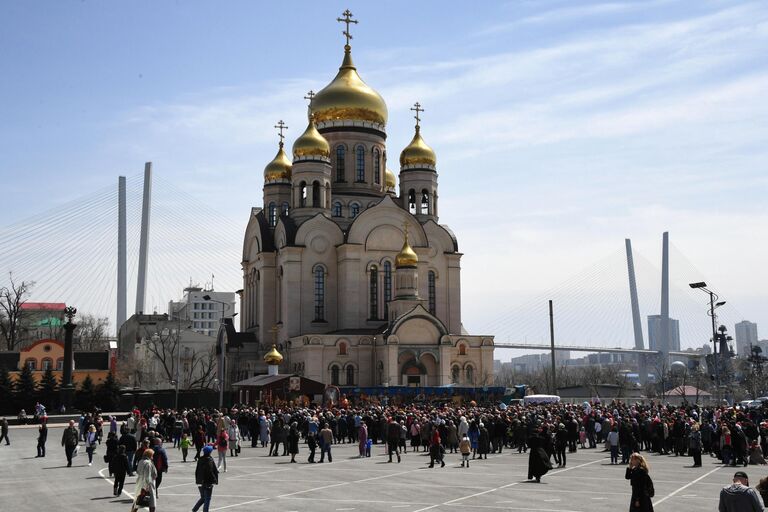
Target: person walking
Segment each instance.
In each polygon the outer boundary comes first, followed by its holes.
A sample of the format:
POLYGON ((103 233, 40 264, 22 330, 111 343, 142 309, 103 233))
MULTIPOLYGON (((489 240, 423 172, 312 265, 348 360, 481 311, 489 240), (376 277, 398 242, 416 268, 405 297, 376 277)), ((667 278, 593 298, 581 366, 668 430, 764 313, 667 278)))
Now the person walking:
POLYGON ((86 452, 88 456, 88 466, 92 466, 93 459, 93 455, 95 451, 98 444, 98 436, 95 425, 90 425, 85 435, 85 440, 86 452))
POLYGON ((241 439, 241 432, 237 423, 236 420, 231 420, 230 425, 228 430, 229 442, 230 456, 235 457, 239 455, 241 439))
POLYGON ((289 453, 291 456, 291 463, 296 463, 295 457, 299 452, 299 438, 298 423, 294 421, 291 424, 287 438, 287 444, 289 453))
POLYGON ((47 421, 47 416, 42 416, 40 419, 40 424, 38 428, 39 433, 37 441, 37 457, 45 457, 46 450, 45 449, 45 445, 47 441, 48 432, 47 421))
POLYGON ((321 454, 320 463, 323 463, 327 452, 328 458, 328 462, 331 463, 332 461, 331 447, 333 440, 333 432, 329 427, 328 423, 324 423, 323 428, 320 432, 320 436, 319 438, 320 442, 321 454))
POLYGON ((720 490, 718 512, 762 512, 763 508, 760 502, 760 499, 755 489, 749 487, 749 480, 747 474, 742 471, 737 471, 734 475, 731 485, 720 490))
POLYGON ((153 439, 153 456, 152 460, 157 472, 155 483, 155 487, 156 495, 158 495, 158 490, 162 482, 163 474, 167 472, 169 466, 167 453, 162 444, 162 439, 158 437, 153 439))
POLYGON ((432 433, 429 448, 430 462, 429 467, 433 468, 436 461, 440 462, 442 468, 445 466, 444 458, 443 457, 444 449, 442 446, 441 439, 439 433, 436 428, 432 433))
POLYGON ((698 423, 694 423, 691 429, 691 433, 689 439, 689 452, 693 458, 693 467, 702 467, 702 436, 700 431, 700 427, 698 423))
POLYGON ((114 496, 119 496, 122 492, 126 476, 130 471, 130 465, 126 453, 125 445, 118 445, 116 454, 111 459, 109 463, 109 470, 110 474, 114 475, 114 485, 113 492, 114 496))
POLYGON ((653 512, 653 507, 651 499, 655 493, 652 480, 649 474, 649 467, 644 457, 637 452, 630 454, 630 460, 625 474, 625 478, 630 481, 632 492, 630 503, 630 512, 653 512))
POLYGON ((615 425, 608 434, 606 438, 606 443, 610 449, 611 465, 618 464, 619 437, 618 429, 615 425))
POLYGON ((362 458, 366 456, 366 449, 368 441, 368 431, 367 424, 361 420, 358 430, 358 440, 359 458, 362 458))
POLYGON ((9 425, 7 420, 4 416, 0 421, 0 443, 4 439, 6 445, 10 445, 9 436, 8 438, 9 429, 9 425))
POLYGON ((223 466, 223 472, 226 473, 227 471, 226 461, 227 451, 229 443, 229 437, 226 429, 221 429, 217 437, 216 445, 218 457, 217 469, 221 471, 223 466))
POLYGON ((541 428, 540 428, 527 438, 527 444, 529 449, 528 480, 535 478, 536 482, 540 482, 542 476, 552 469, 552 465, 544 448, 545 442, 541 428))
POLYGON ((202 505, 204 512, 208 512, 212 498, 213 486, 218 484, 218 470, 211 456, 213 450, 213 446, 205 446, 202 450, 202 456, 198 458, 195 473, 195 481, 201 496, 192 509, 193 512, 197 512, 202 505))
POLYGON ((397 462, 401 463, 401 457, 399 451, 400 426, 394 418, 390 417, 387 426, 386 437, 387 435, 387 441, 388 463, 393 463, 392 456, 394 452, 397 457, 397 462))
POLYGON ((130 431, 126 431, 126 432, 122 434, 117 444, 125 447, 126 456, 129 462, 128 476, 133 476, 134 460, 136 450, 137 452, 138 444, 136 438, 130 431))
POLYGON ((65 449, 65 453, 67 460, 67 467, 71 467, 74 454, 79 442, 79 433, 75 425, 75 421, 70 419, 69 426, 63 431, 61 444, 65 449))
POLYGON ((183 463, 186 463, 189 449, 192 444, 187 434, 183 433, 180 441, 179 442, 178 446, 181 451, 183 459, 183 463))
POLYGON ((157 497, 155 486, 155 481, 157 477, 157 471, 152 459, 154 452, 152 449, 148 448, 142 452, 142 457, 137 466, 136 473, 137 477, 134 503, 132 508, 132 512, 136 512, 140 506, 140 501, 142 500, 142 496, 146 496, 149 512, 155 512, 156 507, 157 497))

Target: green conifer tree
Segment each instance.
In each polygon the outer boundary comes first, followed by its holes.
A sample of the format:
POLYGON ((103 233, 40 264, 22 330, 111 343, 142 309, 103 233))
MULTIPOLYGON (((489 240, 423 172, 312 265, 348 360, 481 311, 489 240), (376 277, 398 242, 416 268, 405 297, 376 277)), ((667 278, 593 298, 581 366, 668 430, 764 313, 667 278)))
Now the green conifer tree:
POLYGON ((87 375, 80 385, 79 389, 76 391, 75 404, 81 411, 90 411, 93 409, 95 398, 95 390, 93 381, 89 375, 87 375))
POLYGON ((34 410, 34 402, 36 395, 37 384, 34 378, 32 371, 29 366, 25 364, 22 369, 15 386, 16 404, 17 408, 22 408, 29 413, 34 410))
POLYGON ((5 367, 0 367, 0 413, 10 414, 14 412, 15 408, 14 405, 14 394, 15 384, 8 371, 5 367))
POLYGON ((41 403, 50 411, 54 410, 57 402, 58 402, 56 393, 58 385, 58 383, 52 371, 52 368, 49 367, 45 372, 40 382, 39 395, 41 403))
POLYGON ((97 390, 98 400, 97 405, 104 411, 115 411, 119 408, 120 386, 113 372, 110 371, 103 383, 98 386, 98 392, 97 390))

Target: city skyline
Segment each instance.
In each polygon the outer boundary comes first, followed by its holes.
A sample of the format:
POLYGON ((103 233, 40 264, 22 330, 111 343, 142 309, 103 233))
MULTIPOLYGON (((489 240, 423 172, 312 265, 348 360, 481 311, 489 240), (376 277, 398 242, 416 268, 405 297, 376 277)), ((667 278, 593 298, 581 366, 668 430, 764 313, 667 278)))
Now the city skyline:
MULTIPOLYGON (((767 106, 762 94, 768 84, 765 54, 767 7, 755 1, 733 4, 656 1, 647 3, 526 2, 488 4, 480 16, 466 6, 429 3, 407 6, 412 15, 402 16, 404 4, 390 3, 380 11, 363 3, 349 5, 360 21, 352 43, 362 76, 386 98, 390 112, 389 166, 397 171, 394 156, 406 145, 412 119, 408 107, 418 99, 426 108, 421 121, 439 160, 443 218, 461 235, 465 270, 464 301, 468 325, 489 325, 512 305, 534 298, 588 266, 630 237, 639 251, 658 257, 661 231, 669 230, 674 242, 735 309, 730 319, 768 323, 768 302, 755 285, 768 249, 754 234, 764 228, 768 216, 760 201, 768 190, 764 171, 767 106), (712 238, 733 250, 711 251, 712 238), (749 251, 734 250, 747 240, 754 244, 749 251)), ((307 15, 296 18, 271 6, 232 5, 231 11, 213 14, 201 3, 183 9, 156 5, 136 34, 134 23, 118 24, 120 16, 136 21, 149 11, 148 2, 125 7, 51 3, 8 6, 0 42, 11 49, 9 75, 17 78, 0 85, 4 101, 0 170, 8 195, 7 224, 39 213, 41 204, 27 199, 31 190, 51 207, 115 182, 117 175, 137 173, 146 159, 154 161, 156 173, 240 223, 250 207, 260 203, 261 170, 273 155, 277 138, 271 128, 279 118, 290 126, 289 143, 299 134, 306 108, 301 96, 331 78, 338 64, 343 39, 332 21, 347 5, 300 4, 307 15), (50 76, 56 76, 60 87, 49 88, 50 76)))

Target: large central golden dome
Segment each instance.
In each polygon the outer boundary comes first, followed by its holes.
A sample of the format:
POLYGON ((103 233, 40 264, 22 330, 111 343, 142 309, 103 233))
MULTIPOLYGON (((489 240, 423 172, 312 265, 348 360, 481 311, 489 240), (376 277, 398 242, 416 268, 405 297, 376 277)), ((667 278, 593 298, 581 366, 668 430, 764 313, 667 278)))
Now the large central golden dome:
POLYGON ((311 108, 316 123, 322 123, 336 121, 363 121, 385 126, 387 121, 388 114, 386 105, 382 97, 365 83, 359 76, 352 60, 350 48, 347 44, 343 61, 338 73, 333 81, 315 95, 311 103, 311 108))

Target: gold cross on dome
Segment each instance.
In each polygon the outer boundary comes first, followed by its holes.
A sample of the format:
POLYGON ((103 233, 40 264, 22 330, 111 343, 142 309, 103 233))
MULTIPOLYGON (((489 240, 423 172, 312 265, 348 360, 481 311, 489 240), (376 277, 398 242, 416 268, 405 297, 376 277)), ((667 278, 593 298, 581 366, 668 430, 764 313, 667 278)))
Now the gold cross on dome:
POLYGON ((278 333, 280 329, 277 325, 273 325, 273 327, 269 330, 272 334, 272 340, 273 344, 277 344, 278 333))
POLYGON ((416 102, 413 108, 410 108, 411 111, 415 111, 416 113, 415 117, 416 121, 416 125, 419 126, 420 120, 420 115, 419 117, 420 112, 424 112, 424 110, 419 102, 416 102))
POLYGON ((313 99, 316 94, 313 90, 310 90, 303 98, 307 100, 309 100, 310 106, 313 99))
POLYGON ((287 124, 286 126, 283 120, 281 120, 273 127, 278 129, 279 131, 280 144, 282 145, 283 144, 283 140, 285 137, 283 133, 283 131, 288 129, 288 128, 287 124))
POLYGON ((342 14, 343 18, 337 18, 337 22, 341 22, 346 24, 346 30, 342 32, 346 39, 346 46, 349 46, 350 40, 353 39, 352 35, 350 34, 349 27, 350 24, 357 24, 358 21, 352 19, 353 14, 347 8, 342 14))

